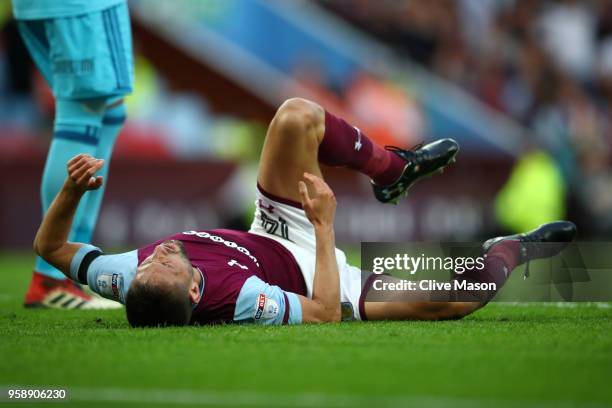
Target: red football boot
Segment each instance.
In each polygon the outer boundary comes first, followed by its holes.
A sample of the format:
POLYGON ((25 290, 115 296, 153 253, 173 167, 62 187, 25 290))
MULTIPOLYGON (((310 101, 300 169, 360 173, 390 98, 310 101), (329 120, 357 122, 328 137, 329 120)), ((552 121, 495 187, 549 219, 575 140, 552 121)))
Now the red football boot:
POLYGON ((48 277, 38 272, 34 271, 32 280, 26 295, 24 304, 26 308, 35 308, 39 307, 43 308, 64 309, 109 309, 120 308, 122 304, 95 295, 86 293, 80 285, 68 279, 56 279, 48 277))

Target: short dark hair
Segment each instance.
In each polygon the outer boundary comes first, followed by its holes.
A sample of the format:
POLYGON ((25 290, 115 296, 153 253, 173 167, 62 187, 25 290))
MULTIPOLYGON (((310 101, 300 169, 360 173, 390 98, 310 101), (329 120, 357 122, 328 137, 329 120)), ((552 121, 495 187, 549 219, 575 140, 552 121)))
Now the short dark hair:
POLYGON ((128 291, 125 304, 127 317, 129 324, 133 327, 150 327, 183 326, 190 323, 192 312, 192 307, 187 290, 182 290, 179 286, 171 287, 152 284, 149 282, 142 282, 134 281, 128 291))

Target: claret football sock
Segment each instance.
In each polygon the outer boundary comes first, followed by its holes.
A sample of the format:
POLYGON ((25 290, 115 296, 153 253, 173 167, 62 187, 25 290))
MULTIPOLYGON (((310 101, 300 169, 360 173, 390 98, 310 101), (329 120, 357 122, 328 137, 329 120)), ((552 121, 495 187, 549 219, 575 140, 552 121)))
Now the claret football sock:
POLYGON ((519 263, 520 257, 520 242, 517 240, 508 240, 500 242, 492 247, 485 256, 484 267, 482 271, 476 271, 481 272, 475 275, 480 278, 479 282, 488 283, 495 283, 499 290, 519 263))
POLYGON ((512 272, 520 262, 520 257, 521 249, 519 240, 505 240, 497 243, 491 247, 484 256, 483 268, 474 267, 466 271, 462 274, 456 274, 454 280, 480 284, 495 284, 495 289, 487 291, 458 291, 456 300, 463 301, 481 301, 486 302, 490 301, 506 282, 512 272))
POLYGON ((357 128, 343 120, 326 111, 325 116, 325 131, 323 140, 320 145, 318 153, 319 161, 326 165, 338 167, 347 167, 358 171, 368 176, 378 185, 388 185, 394 183, 401 175, 407 163, 397 155, 377 145, 357 128))

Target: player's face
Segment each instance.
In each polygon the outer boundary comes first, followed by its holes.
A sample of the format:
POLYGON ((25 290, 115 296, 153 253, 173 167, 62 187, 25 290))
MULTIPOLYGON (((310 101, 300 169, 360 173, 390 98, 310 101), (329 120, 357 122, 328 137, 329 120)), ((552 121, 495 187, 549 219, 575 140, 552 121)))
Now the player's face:
POLYGON ((145 258, 136 271, 136 279, 144 279, 153 278, 161 273, 166 278, 172 278, 182 282, 190 281, 193 277, 192 268, 182 242, 175 240, 171 240, 163 242, 155 247, 154 251, 149 257, 145 258))

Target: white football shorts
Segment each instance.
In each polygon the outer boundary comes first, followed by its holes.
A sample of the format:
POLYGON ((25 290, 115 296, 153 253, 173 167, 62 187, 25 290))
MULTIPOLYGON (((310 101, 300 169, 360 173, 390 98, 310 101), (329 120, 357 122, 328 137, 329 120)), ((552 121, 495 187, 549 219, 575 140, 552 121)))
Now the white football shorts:
MULTIPOLYGON (((295 257, 296 261, 302 272, 307 288, 307 297, 312 297, 316 257, 316 242, 314 228, 308 219, 300 204, 271 194, 265 191, 258 185, 256 196, 256 206, 255 217, 251 226, 249 232, 275 240, 285 247, 295 257)), ((343 319, 346 312, 347 303, 351 304, 354 318, 360 320, 363 313, 363 301, 366 295, 362 293, 362 273, 360 269, 348 264, 344 252, 336 248, 336 257, 340 274, 340 294, 343 305, 343 319)))

